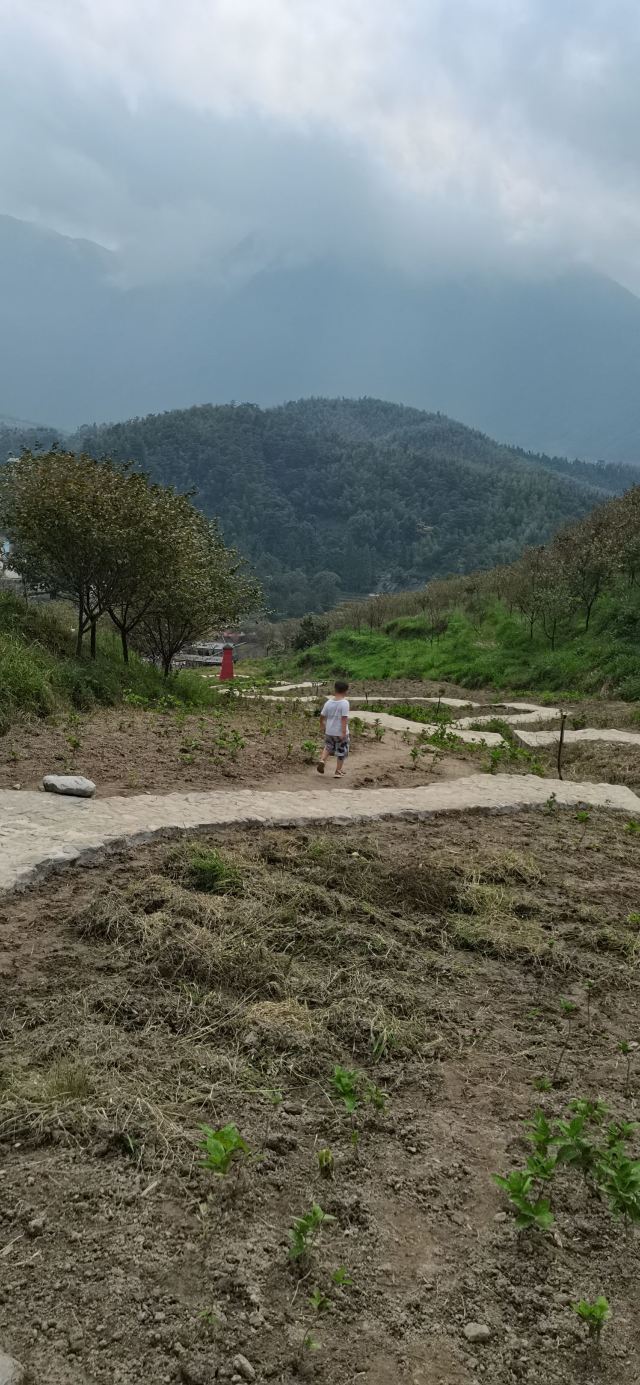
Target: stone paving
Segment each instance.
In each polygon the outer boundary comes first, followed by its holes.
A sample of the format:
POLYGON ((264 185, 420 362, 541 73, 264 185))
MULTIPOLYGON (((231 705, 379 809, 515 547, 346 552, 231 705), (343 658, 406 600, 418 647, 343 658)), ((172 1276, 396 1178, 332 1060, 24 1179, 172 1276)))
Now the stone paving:
MULTIPOLYGON (((584 742, 603 742, 618 743, 640 746, 640 732, 635 732, 623 729, 607 728, 587 728, 578 730, 565 729, 564 740, 566 744, 572 744, 584 742)), ((547 746, 558 742, 560 733, 559 729, 529 732, 517 729, 515 733, 517 739, 523 744, 530 747, 541 746, 547 746)))
POLYGON ((466 743, 484 745, 489 747, 503 745, 503 737, 496 732, 465 729, 472 718, 450 723, 443 727, 442 723, 430 724, 417 722, 387 713, 369 711, 358 707, 357 712, 350 712, 351 719, 355 716, 366 724, 378 724, 385 729, 417 735, 424 733, 431 735, 443 730, 455 734, 456 738, 466 743))
POLYGON ((294 792, 203 792, 96 799, 71 799, 35 792, 0 790, 0 893, 27 886, 50 870, 101 854, 114 846, 147 841, 152 837, 225 826, 300 826, 324 822, 354 822, 392 818, 426 819, 434 815, 469 811, 512 812, 544 805, 553 794, 558 805, 614 808, 640 820, 640 799, 629 789, 620 785, 570 783, 533 776, 478 775, 416 788, 350 790, 338 789, 333 794, 305 789, 294 792))

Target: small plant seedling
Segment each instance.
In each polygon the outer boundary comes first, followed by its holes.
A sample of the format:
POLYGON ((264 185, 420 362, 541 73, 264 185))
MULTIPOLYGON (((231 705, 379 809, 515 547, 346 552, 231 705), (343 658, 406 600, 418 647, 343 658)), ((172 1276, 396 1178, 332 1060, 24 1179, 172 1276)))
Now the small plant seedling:
POLYGON ((301 747, 305 763, 313 763, 317 754, 317 745, 315 741, 308 738, 307 740, 303 741, 301 747))
POLYGON ((351 1287, 353 1284, 353 1280, 349 1272, 344 1266, 340 1266, 333 1271, 331 1275, 331 1279, 333 1284, 338 1287, 351 1287))
POLYGON ((292 1261, 301 1261, 308 1255, 316 1239, 323 1224, 335 1222, 335 1218, 324 1212, 318 1204, 313 1204, 311 1210, 299 1218, 295 1218, 292 1227, 289 1232, 289 1256, 292 1261))
POLYGON ((419 745, 414 743, 411 747, 410 752, 410 757, 412 761, 412 768, 415 770, 422 753, 422 747, 419 745))
POLYGON ((529 1196, 533 1189, 534 1177, 529 1171, 514 1170, 506 1177, 494 1174, 494 1180, 507 1194, 516 1214, 516 1226, 520 1229, 537 1229, 546 1231, 555 1223, 548 1200, 544 1199, 533 1201, 529 1196))
POLYGON ((308 1299, 309 1305, 313 1308, 315 1312, 320 1313, 328 1310, 331 1307, 329 1298, 323 1293, 321 1289, 317 1288, 310 1294, 308 1299))
POLYGON ((552 1086, 555 1085, 565 1055, 571 1038, 573 1019, 577 1010, 577 1005, 572 1001, 564 997, 560 997, 560 1007, 567 1020, 567 1025, 562 1046, 559 1053, 556 1065, 551 1077, 552 1086))
POLYGON ((631 1222, 636 1223, 640 1222, 640 1160, 629 1159, 620 1145, 614 1145, 609 1150, 600 1168, 599 1183, 608 1197, 613 1214, 624 1217, 626 1227, 631 1222))
POLYGON ((625 824, 624 830, 631 835, 640 835, 640 822, 634 819, 630 819, 625 824))
POLYGON ((385 733, 385 728, 381 724, 379 720, 377 719, 374 724, 374 734, 375 738, 379 743, 383 740, 385 733))
POLYGON ((587 1115, 577 1114, 568 1121, 559 1121, 555 1123, 554 1136, 557 1163, 577 1167, 586 1176, 597 1171, 599 1159, 599 1151, 592 1141, 585 1137, 584 1131, 587 1124, 587 1115))
POLYGON ((342 1101, 346 1110, 350 1115, 354 1114, 360 1103, 358 1093, 358 1076, 357 1071, 346 1069, 338 1065, 334 1069, 331 1081, 334 1089, 342 1101))
POLYGON ((630 1083, 631 1065, 633 1053, 637 1046, 636 1044, 628 1041, 621 1041, 618 1045, 618 1051, 626 1060, 626 1069, 624 1089, 624 1095, 627 1099, 630 1094, 630 1083))
POLYGON ((334 1157, 330 1148, 321 1148, 317 1153, 318 1166, 321 1177, 328 1179, 332 1179, 334 1175, 334 1157))
POLYGON ((381 1029, 375 1031, 372 1026, 371 1035, 371 1050, 374 1063, 380 1062, 382 1058, 386 1056, 389 1050, 392 1049, 395 1043, 395 1033, 385 1026, 381 1029))
POLYGON ((217 1130, 207 1126, 201 1127, 203 1137, 200 1146, 204 1156, 199 1165, 218 1176, 225 1176, 228 1172, 232 1162, 249 1153, 249 1147, 238 1131, 234 1124, 229 1124, 217 1130))
POLYGON ((569 1103, 571 1111, 577 1116, 582 1117, 588 1122, 600 1127, 610 1114, 609 1107, 600 1099, 575 1098, 569 1103))
POLYGON ((590 1338, 599 1341, 602 1329, 611 1316, 610 1306, 605 1296, 601 1294, 595 1301, 581 1300, 571 1304, 572 1309, 579 1319, 587 1328, 590 1338))
POLYGON ((544 805, 544 810, 547 815, 554 815, 558 809, 557 796, 555 792, 552 792, 550 796, 546 801, 544 805))
POLYGON ((386 1110, 388 1095, 384 1090, 374 1083, 367 1082, 365 1092, 365 1098, 379 1113, 384 1114, 386 1110))
POLYGON ((533 1085, 535 1089, 541 1092, 547 1092, 552 1090, 553 1084, 549 1076, 542 1074, 534 1077, 533 1085))

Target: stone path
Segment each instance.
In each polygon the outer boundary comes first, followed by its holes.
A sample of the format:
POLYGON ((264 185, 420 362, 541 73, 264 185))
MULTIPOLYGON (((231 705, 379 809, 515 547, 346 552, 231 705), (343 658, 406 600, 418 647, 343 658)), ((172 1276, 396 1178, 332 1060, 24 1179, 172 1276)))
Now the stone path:
MULTIPOLYGON (((572 744, 586 742, 602 742, 621 743, 640 747, 640 733, 622 729, 608 728, 591 728, 577 730, 565 729, 564 740, 566 744, 572 744)), ((558 742, 561 733, 557 730, 528 732, 520 730, 515 731, 517 739, 523 744, 530 747, 541 746, 547 746, 558 742)))
POLYGON ((321 822, 355 822, 391 818, 425 819, 437 814, 480 810, 488 812, 512 812, 544 805, 553 794, 558 805, 608 807, 640 819, 640 799, 628 788, 618 785, 569 783, 532 776, 477 775, 417 788, 338 791, 332 795, 308 789, 295 792, 203 792, 83 800, 62 798, 34 792, 0 791, 0 893, 27 886, 49 870, 84 859, 120 844, 142 842, 157 836, 237 824, 242 826, 275 825, 301 826, 321 822))
POLYGON ((357 712, 351 712, 351 719, 355 716, 366 724, 378 724, 385 729, 417 735, 424 733, 430 735, 444 730, 452 733, 461 741, 472 744, 481 744, 489 747, 503 744, 503 738, 499 733, 487 731, 476 731, 465 729, 474 718, 463 719, 443 725, 442 723, 432 724, 417 722, 382 712, 378 713, 358 708, 357 712))

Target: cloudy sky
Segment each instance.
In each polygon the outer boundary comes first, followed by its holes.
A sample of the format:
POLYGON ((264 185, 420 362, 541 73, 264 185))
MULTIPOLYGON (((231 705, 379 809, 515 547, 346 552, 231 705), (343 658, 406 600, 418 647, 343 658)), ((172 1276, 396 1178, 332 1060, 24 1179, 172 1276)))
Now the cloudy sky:
POLYGON ((0 211, 119 249, 128 280, 175 278, 197 270, 225 276, 267 262, 296 262, 331 253, 347 260, 398 263, 414 274, 511 264, 518 269, 590 264, 640 292, 640 6, 637 0, 0 0, 0 211))

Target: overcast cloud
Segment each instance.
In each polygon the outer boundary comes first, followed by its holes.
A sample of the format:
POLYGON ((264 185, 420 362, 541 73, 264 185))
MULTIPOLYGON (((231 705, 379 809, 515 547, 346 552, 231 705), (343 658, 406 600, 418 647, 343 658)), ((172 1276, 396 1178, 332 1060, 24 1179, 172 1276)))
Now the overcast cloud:
POLYGON ((403 264, 412 273, 512 264, 519 269, 586 264, 613 275, 640 293, 640 7, 636 0, 0 0, 0 210, 119 249, 127 281, 180 276, 202 268, 223 280, 268 262, 294 262, 327 254, 403 264))

